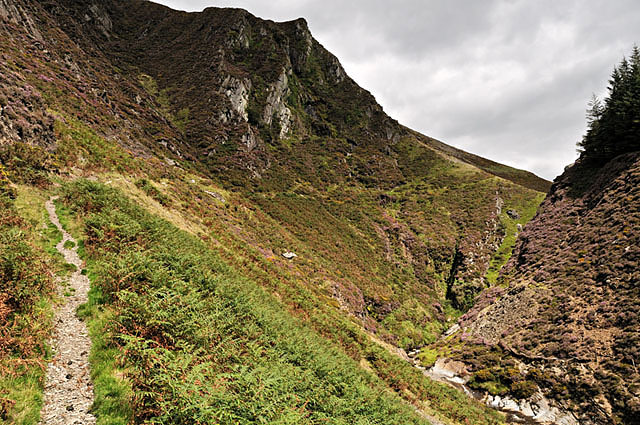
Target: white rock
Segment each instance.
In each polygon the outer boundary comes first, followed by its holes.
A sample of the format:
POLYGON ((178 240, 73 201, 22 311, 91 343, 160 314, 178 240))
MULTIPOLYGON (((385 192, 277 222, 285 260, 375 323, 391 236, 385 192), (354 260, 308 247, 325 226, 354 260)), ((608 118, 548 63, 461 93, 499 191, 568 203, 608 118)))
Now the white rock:
POLYGON ((275 116, 280 126, 280 130, 279 137, 281 138, 289 132, 291 125, 291 112, 286 105, 286 99, 290 92, 288 85, 288 72, 283 70, 278 79, 269 89, 270 92, 266 103, 262 118, 262 121, 267 125, 271 125, 272 120, 275 116))
POLYGON ((220 121, 225 122, 236 118, 246 122, 248 121, 248 115, 247 108, 249 100, 249 95, 251 88, 251 82, 248 78, 242 80, 228 75, 222 83, 221 88, 222 92, 226 95, 229 100, 231 105, 231 109, 221 112, 220 121))
POLYGON ((247 133, 245 133, 242 137, 242 143, 246 146, 247 150, 248 151, 252 151, 258 144, 257 138, 255 136, 250 126, 247 126, 247 133))
POLYGON ((221 195, 215 192, 204 190, 204 192, 208 194, 222 203, 226 203, 226 202, 225 198, 221 195))
POLYGON ((451 327, 445 332, 445 336, 449 336, 459 331, 460 330, 460 326, 457 324, 455 324, 451 327))

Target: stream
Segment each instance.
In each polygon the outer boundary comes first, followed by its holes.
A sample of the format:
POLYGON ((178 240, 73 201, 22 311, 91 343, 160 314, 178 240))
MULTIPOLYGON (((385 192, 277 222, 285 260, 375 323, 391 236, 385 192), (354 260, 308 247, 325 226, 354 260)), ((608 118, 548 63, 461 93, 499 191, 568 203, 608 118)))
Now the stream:
POLYGON ((458 374, 465 368, 462 363, 449 360, 445 358, 439 358, 432 367, 428 369, 422 366, 417 356, 421 350, 419 349, 407 353, 408 361, 422 371, 424 375, 438 382, 444 383, 463 392, 470 397, 505 414, 508 424, 541 425, 580 425, 573 414, 561 410, 552 406, 546 398, 540 393, 536 394, 533 401, 526 400, 518 401, 507 397, 491 396, 485 392, 473 390, 466 385, 467 380, 458 374))

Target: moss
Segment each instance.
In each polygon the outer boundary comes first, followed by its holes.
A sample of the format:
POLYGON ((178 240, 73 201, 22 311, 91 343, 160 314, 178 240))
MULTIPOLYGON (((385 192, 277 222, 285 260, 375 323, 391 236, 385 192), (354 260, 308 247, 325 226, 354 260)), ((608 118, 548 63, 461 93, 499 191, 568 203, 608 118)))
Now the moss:
POLYGON ((538 193, 532 202, 529 198, 515 197, 508 200, 503 207, 499 218, 500 220, 501 231, 504 235, 502 242, 492 258, 488 269, 485 278, 490 285, 497 284, 500 271, 510 258, 514 249, 518 232, 518 225, 524 227, 535 215, 539 205, 545 197, 543 193, 538 193), (517 211, 520 217, 516 219, 512 218, 506 211, 513 210, 517 211))
POLYGON ((515 382, 511 385, 510 390, 511 394, 520 399, 526 399, 532 396, 536 393, 538 387, 534 382, 526 380, 523 381, 515 382))
POLYGON ((432 367, 440 356, 440 351, 427 348, 423 348, 417 356, 419 360, 421 365, 427 368, 432 367))

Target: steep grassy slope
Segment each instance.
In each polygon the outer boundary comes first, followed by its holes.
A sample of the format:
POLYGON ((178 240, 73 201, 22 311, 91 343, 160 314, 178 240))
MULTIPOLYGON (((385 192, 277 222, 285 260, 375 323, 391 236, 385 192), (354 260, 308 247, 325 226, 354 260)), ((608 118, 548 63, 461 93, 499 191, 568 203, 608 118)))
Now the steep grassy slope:
MULTIPOLYGON (((364 297, 359 301, 379 310, 377 314, 406 303, 406 297, 389 288, 409 284, 409 293, 416 294, 435 289, 437 282, 449 281, 450 290, 444 291, 458 308, 467 309, 482 286, 492 253, 499 247, 502 235, 496 227, 499 203, 524 194, 534 205, 536 193, 524 189, 546 190, 549 183, 534 176, 454 149, 406 129, 385 114, 374 98, 346 75, 338 60, 313 39, 303 19, 280 24, 255 18, 243 10, 210 8, 195 14, 180 13, 145 1, 105 2, 95 20, 79 20, 89 3, 77 2, 63 12, 52 10, 69 35, 87 50, 103 52, 130 80, 137 81, 158 103, 166 118, 181 128, 190 152, 226 187, 241 191, 293 234, 303 239, 333 264, 341 262, 354 266, 348 277, 364 297), (343 238, 350 233, 366 235, 368 249, 355 246, 351 252, 340 247, 355 245, 343 238), (305 202, 278 197, 291 190, 305 197, 305 202), (374 285, 381 275, 393 275, 393 282, 374 285), (313 228, 319 223, 330 224, 341 231, 313 228), (361 211, 361 217, 348 217, 349 222, 338 223, 355 211, 361 211), (392 212, 380 205, 389 199, 393 200, 392 212), (394 258, 391 251, 402 251, 402 258, 394 258), (78 17, 70 22, 67 15, 78 17)), ((397 334, 407 346, 423 342, 397 334)))
POLYGON ((127 201, 115 191, 87 182, 80 182, 65 189, 65 198, 72 212, 83 215, 87 237, 84 244, 96 285, 94 297, 114 313, 108 325, 109 341, 126 354, 123 364, 132 387, 135 422, 174 423, 324 423, 329 420, 333 423, 421 423, 409 408, 401 403, 347 357, 282 311, 277 300, 230 269, 199 240, 155 218, 127 201))
MULTIPOLYGON (((93 356, 101 413, 107 415, 115 405, 124 421, 132 410, 137 419, 181 415, 164 402, 174 382, 153 380, 181 376, 178 369, 164 375, 154 373, 162 368, 184 368, 187 377, 199 362, 211 362, 228 374, 236 357, 264 366, 253 375, 249 368, 228 383, 214 413, 184 400, 183 407, 195 415, 222 415, 230 410, 249 420, 251 414, 285 422, 297 414, 338 419, 381 418, 386 414, 402 422, 422 420, 406 408, 406 401, 445 422, 478 424, 500 421, 461 394, 431 382, 403 359, 403 351, 434 341, 453 319, 472 304, 475 295, 486 286, 485 276, 510 256, 510 228, 503 211, 517 209, 526 221, 539 202, 539 192, 547 183, 525 172, 508 168, 453 149, 402 127, 386 115, 370 95, 345 75, 338 61, 312 38, 303 20, 278 24, 250 16, 245 10, 210 9, 200 14, 184 14, 144 1, 5 0, 0 3, 0 160, 26 182, 46 186, 51 180, 67 181, 83 175, 123 189, 134 201, 124 201, 120 193, 79 185, 67 201, 85 225, 99 219, 99 237, 87 226, 87 254, 98 265, 120 252, 114 245, 102 252, 98 246, 125 231, 139 257, 148 257, 152 273, 120 295, 120 287, 94 294, 93 304, 87 312, 98 348, 93 356), (135 311, 157 301, 146 289, 152 283, 164 294, 176 293, 207 309, 211 305, 205 290, 197 291, 183 282, 192 282, 182 275, 163 284, 157 276, 165 276, 177 262, 198 259, 220 265, 214 270, 195 268, 204 275, 222 273, 226 292, 216 295, 220 305, 248 293, 262 307, 244 312, 228 311, 247 327, 236 328, 240 346, 231 358, 202 358, 188 364, 185 343, 195 350, 210 348, 212 341, 192 331, 206 322, 224 319, 204 311, 200 318, 184 304, 175 316, 184 318, 185 334, 174 334, 181 326, 155 331, 167 318, 148 317, 149 323, 121 322, 120 312, 135 311), (300 400, 312 387, 285 388, 276 377, 279 414, 265 404, 263 411, 242 380, 252 377, 270 382, 268 369, 304 376, 322 388, 327 382, 320 362, 334 362, 343 368, 337 382, 347 386, 351 403, 364 406, 361 412, 346 412, 330 387, 316 399, 300 400), (139 373, 142 357, 129 356, 126 339, 134 326, 142 339, 130 343, 163 344, 161 367, 150 375, 139 373), (109 371, 119 364, 140 394, 150 398, 127 398, 130 394, 109 371), (93 191, 117 211, 93 212, 93 191), (186 256, 166 264, 156 258, 171 252, 171 242, 186 256), (167 239, 145 239, 142 230, 167 232, 167 239), (263 339, 270 328, 283 345, 270 345, 263 339), (287 261, 280 254, 291 249, 299 255, 294 261, 287 261), (273 353, 289 353, 281 366, 273 353), (254 338, 257 352, 244 353, 254 338), (177 226, 191 235, 174 236, 177 226), (103 307, 115 315, 95 315, 103 307), (384 387, 396 395, 379 395, 384 387), (171 221, 163 224, 149 214, 171 221)), ((96 267, 97 286, 104 284, 109 272, 96 267)), ((208 391, 219 377, 206 376, 208 391)), ((121 263, 122 267, 137 268, 137 263, 121 263)), ((206 405, 211 394, 201 394, 206 405)))
MULTIPOLYGON (((419 416, 384 387, 384 383, 339 349, 283 310, 283 302, 230 268, 203 242, 142 210, 112 189, 85 180, 65 187, 64 200, 73 215, 80 216, 87 236, 83 244, 95 285, 92 296, 92 317, 107 315, 106 344, 125 354, 119 364, 132 388, 132 407, 136 422, 151 421, 155 423, 253 423, 261 421, 272 423, 423 423, 419 416)), ((450 418, 478 423, 495 423, 498 419, 467 403, 463 396, 436 384, 415 387, 439 402, 434 408, 450 418)), ((366 355, 372 361, 384 363, 385 351, 371 344, 366 355)), ((101 404, 111 402, 112 395, 99 400, 101 404)), ((345 326, 338 321, 333 326, 345 326)))
POLYGON ((0 420, 20 424, 28 424, 37 422, 42 399, 42 390, 47 352, 46 342, 51 330, 51 303, 53 298, 55 273, 65 273, 57 258, 48 256, 45 251, 53 246, 59 239, 54 227, 47 227, 43 209, 39 205, 41 191, 31 187, 28 192, 10 183, 11 175, 0 165, 0 420))
POLYGON ((521 382, 513 389, 519 396, 529 396, 536 386, 581 417, 581 423, 597 424, 614 423, 637 424, 640 416, 640 376, 636 365, 640 350, 637 310, 640 306, 638 232, 640 217, 637 206, 640 202, 640 160, 637 152, 619 156, 600 167, 585 161, 578 162, 556 180, 537 217, 528 225, 518 240, 514 256, 510 260, 499 279, 509 287, 487 291, 481 300, 461 321, 465 345, 454 350, 456 356, 472 364, 477 381, 496 392, 507 391, 511 382, 521 382), (522 364, 518 379, 508 378, 501 371, 507 363, 522 364))

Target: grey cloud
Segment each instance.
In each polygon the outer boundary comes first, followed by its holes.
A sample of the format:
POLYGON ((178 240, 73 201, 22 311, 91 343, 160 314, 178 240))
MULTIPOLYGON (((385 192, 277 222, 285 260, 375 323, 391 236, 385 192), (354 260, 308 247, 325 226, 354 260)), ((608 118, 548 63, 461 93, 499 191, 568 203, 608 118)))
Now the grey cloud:
POLYGON ((200 10, 208 6, 243 7, 258 16, 279 21, 305 17, 315 37, 340 59, 348 73, 362 86, 373 93, 388 113, 406 125, 445 142, 498 161, 530 170, 546 178, 553 178, 576 158, 575 146, 585 129, 584 111, 591 93, 604 94, 609 75, 613 67, 638 39, 640 8, 636 0, 539 0, 469 0, 447 1, 401 0, 392 2, 381 0, 357 0, 346 2, 335 0, 160 0, 165 5, 184 10, 200 10))

